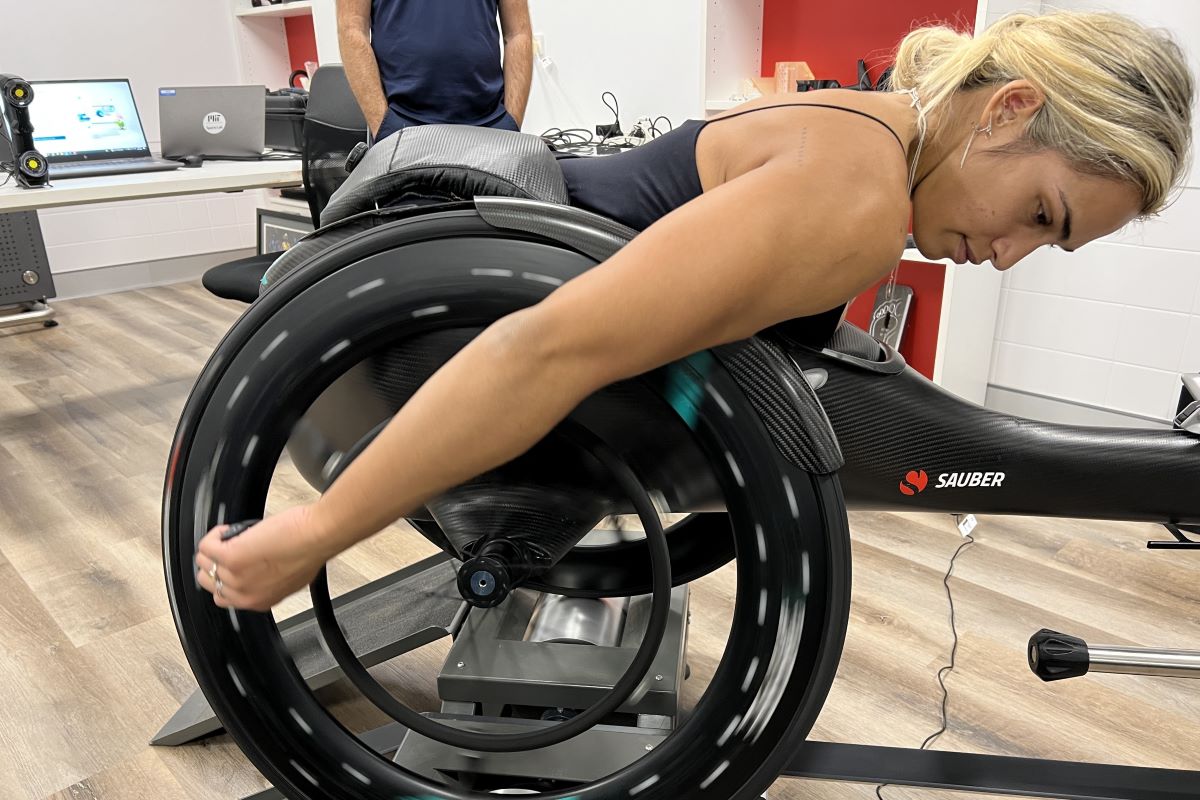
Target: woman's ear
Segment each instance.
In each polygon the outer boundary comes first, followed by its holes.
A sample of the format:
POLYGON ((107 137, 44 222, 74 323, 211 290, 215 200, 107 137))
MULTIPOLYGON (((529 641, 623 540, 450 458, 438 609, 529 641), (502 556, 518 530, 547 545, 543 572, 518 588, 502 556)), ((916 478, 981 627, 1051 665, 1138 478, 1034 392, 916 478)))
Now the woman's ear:
POLYGON ((1045 97, 1042 91, 1027 80, 1021 79, 1008 82, 996 91, 984 110, 981 120, 981 127, 990 123, 997 126, 1018 123, 1022 130, 1045 103, 1045 97))

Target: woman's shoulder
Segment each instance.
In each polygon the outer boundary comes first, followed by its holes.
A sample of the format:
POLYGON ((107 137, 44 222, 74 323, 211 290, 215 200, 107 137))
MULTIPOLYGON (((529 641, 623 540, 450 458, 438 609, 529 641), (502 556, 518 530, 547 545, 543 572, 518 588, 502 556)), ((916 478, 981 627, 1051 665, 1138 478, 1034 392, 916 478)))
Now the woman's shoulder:
POLYGON ((798 177, 808 176, 823 182, 833 179, 853 185, 863 181, 901 201, 907 201, 907 123, 894 96, 831 90, 794 95, 758 98, 708 121, 697 147, 698 166, 717 182, 726 181, 769 163, 798 170, 798 177))

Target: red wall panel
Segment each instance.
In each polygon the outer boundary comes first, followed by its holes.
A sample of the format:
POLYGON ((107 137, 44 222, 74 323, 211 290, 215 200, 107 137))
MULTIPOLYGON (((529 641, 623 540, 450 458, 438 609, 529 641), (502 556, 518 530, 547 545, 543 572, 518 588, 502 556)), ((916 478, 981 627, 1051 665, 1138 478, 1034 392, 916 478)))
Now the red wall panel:
MULTIPOLYGON (((941 315, 945 276, 944 265, 921 262, 902 261, 896 284, 910 286, 913 290, 913 299, 900 348, 901 353, 912 367, 932 380, 937 346, 937 333, 941 315)), ((851 304, 846 317, 848 321, 865 330, 869 328, 875 297, 879 287, 887 282, 885 278, 858 296, 851 304)))
POLYGON ((845 84, 857 82, 856 64, 859 58, 866 59, 874 80, 889 63, 892 52, 905 33, 924 23, 945 22, 964 30, 973 29, 977 5, 975 0, 862 0, 848 4, 814 0, 764 0, 762 75, 773 75, 776 61, 806 61, 817 79, 836 79, 845 84))
MULTIPOLYGON (((873 82, 891 62, 896 45, 908 31, 923 24, 945 23, 962 30, 973 30, 977 7, 976 0, 861 0, 850 5, 816 0, 764 0, 763 49, 762 75, 773 75, 776 61, 806 61, 817 79, 836 79, 845 85, 857 82, 857 59, 866 59, 873 82)), ((897 282, 914 288, 914 299, 900 352, 914 368, 932 379, 946 270, 942 265, 903 261, 897 282)), ((860 327, 868 329, 876 291, 882 280, 852 302, 847 318, 860 327)))
POLYGON ((285 22, 290 62, 292 70, 304 70, 306 61, 318 62, 314 24, 311 16, 297 16, 285 18, 285 22))

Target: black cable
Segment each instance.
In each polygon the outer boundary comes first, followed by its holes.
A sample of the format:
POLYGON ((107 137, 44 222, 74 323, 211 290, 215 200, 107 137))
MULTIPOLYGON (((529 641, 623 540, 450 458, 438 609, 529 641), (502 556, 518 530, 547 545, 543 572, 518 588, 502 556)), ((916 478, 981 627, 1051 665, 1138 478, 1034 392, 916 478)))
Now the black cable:
POLYGON ((672 122, 668 117, 661 115, 652 120, 651 127, 651 131, 656 135, 661 135, 664 133, 672 131, 675 128, 672 122), (665 120, 670 127, 665 131, 661 131, 657 125, 659 119, 665 120))
MULTIPOLYGON (((620 123, 619 102, 615 94, 610 91, 604 91, 601 96, 602 102, 613 112, 617 131, 621 131, 620 123), (609 104, 607 97, 611 97, 613 101, 612 105, 609 104)), ((598 144, 603 145, 608 138, 614 138, 611 136, 604 136, 598 144)))
MULTIPOLYGON (((943 579, 943 583, 949 604, 951 629, 953 637, 953 641, 949 664, 941 668, 938 673, 938 681, 942 691, 941 714, 941 724, 938 730, 926 738, 919 749, 924 750, 935 740, 947 730, 948 724, 948 690, 945 683, 945 678, 955 668, 957 651, 959 641, 957 632, 954 602, 951 590, 948 582, 953 572, 956 561, 960 553, 967 547, 976 542, 970 534, 965 534, 966 541, 960 544, 950 559, 949 567, 943 579)), ((878 800, 883 800, 881 789, 891 784, 876 785, 875 793, 878 800)))

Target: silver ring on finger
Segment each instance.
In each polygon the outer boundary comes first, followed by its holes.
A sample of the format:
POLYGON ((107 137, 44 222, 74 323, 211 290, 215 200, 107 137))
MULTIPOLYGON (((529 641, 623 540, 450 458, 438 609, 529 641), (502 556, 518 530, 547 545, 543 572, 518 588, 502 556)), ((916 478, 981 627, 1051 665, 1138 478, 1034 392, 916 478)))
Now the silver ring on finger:
POLYGON ((223 598, 224 596, 223 592, 224 586, 223 581, 219 578, 214 578, 215 582, 216 594, 223 598))
POLYGON ((218 564, 214 559, 211 565, 207 571, 208 576, 216 582, 220 582, 217 576, 218 564))

